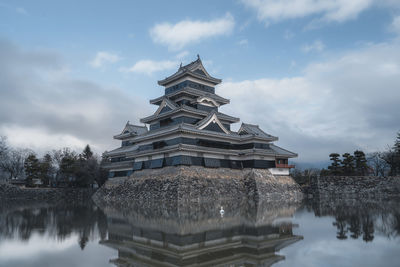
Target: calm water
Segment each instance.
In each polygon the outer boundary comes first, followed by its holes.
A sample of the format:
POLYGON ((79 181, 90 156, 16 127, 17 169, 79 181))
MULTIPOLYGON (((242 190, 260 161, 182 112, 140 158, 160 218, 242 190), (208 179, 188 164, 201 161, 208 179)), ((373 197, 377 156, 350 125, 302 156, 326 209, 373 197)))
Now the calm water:
POLYGON ((103 210, 93 204, 77 205, 16 205, 0 206, 0 266, 187 266, 319 266, 400 266, 400 209, 398 200, 373 203, 362 203, 358 201, 330 201, 307 203, 294 206, 281 203, 235 203, 227 201, 209 203, 193 203, 189 205, 164 205, 163 203, 135 209, 107 208, 103 210))

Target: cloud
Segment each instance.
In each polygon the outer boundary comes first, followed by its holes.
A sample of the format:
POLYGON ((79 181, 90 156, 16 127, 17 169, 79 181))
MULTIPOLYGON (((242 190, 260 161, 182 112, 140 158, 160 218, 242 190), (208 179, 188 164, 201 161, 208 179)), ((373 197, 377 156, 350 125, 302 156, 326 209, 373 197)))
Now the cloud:
POLYGON ((248 40, 247 39, 244 39, 240 40, 237 44, 241 46, 245 46, 248 45, 248 40))
POLYGON ((368 8, 373 4, 374 0, 354 0, 350 1, 344 0, 332 0, 328 1, 324 0, 295 0, 291 1, 287 0, 282 0, 278 1, 272 0, 242 0, 242 3, 246 6, 256 11, 258 19, 268 24, 271 23, 278 22, 289 19, 294 19, 312 16, 318 16, 321 20, 331 22, 331 21, 342 22, 355 18, 362 12, 368 8))
POLYGON ((157 24, 149 30, 153 42, 168 46, 172 50, 178 50, 187 45, 198 42, 204 39, 222 35, 229 35, 233 31, 235 23, 233 16, 231 14, 227 13, 224 17, 210 21, 190 20, 184 20, 174 24, 166 22, 157 24))
POLYGON ((241 117, 243 121, 258 124, 268 132, 281 138, 278 144, 299 153, 301 161, 315 161, 328 159, 329 153, 334 152, 344 153, 360 149, 367 151, 381 150, 392 144, 399 127, 400 110, 398 106, 400 77, 400 43, 396 42, 370 45, 356 51, 350 51, 325 61, 312 63, 305 68, 301 76, 278 79, 264 78, 235 82, 225 82, 217 90, 220 95, 230 97, 231 105, 224 106, 225 112, 241 117))
POLYGON ((97 68, 104 66, 104 64, 109 63, 113 63, 117 62, 122 59, 116 54, 104 51, 100 51, 99 53, 98 51, 94 59, 89 63, 92 67, 97 68))
POLYGON ((397 34, 399 34, 400 36, 400 16, 395 16, 397 17, 394 17, 390 26, 390 29, 397 34))
POLYGON ((318 52, 320 52, 324 50, 325 46, 323 42, 319 40, 315 40, 312 44, 307 44, 302 46, 301 50, 306 53, 313 52, 313 51, 318 52))
POLYGON ((165 70, 176 68, 179 64, 177 61, 168 61, 170 60, 163 61, 143 60, 136 62, 132 67, 128 68, 121 68, 120 71, 125 72, 129 72, 143 74, 151 75, 152 73, 165 70))
POLYGON ((182 59, 183 59, 189 55, 189 52, 185 50, 186 51, 183 51, 177 54, 176 57, 176 58, 181 60, 182 59))
POLYGON ((150 109, 144 100, 139 97, 134 97, 121 89, 115 88, 108 88, 88 80, 76 79, 69 76, 69 72, 65 72, 65 64, 62 58, 57 54, 40 51, 27 51, 8 41, 0 40, 0 105, 0 135, 6 134, 11 145, 22 147, 28 146, 40 153, 51 149, 69 146, 78 149, 83 144, 89 143, 98 152, 115 147, 111 137, 118 132, 127 120, 135 121, 149 113, 150 109))
POLYGON ((292 31, 288 30, 286 30, 284 34, 284 38, 287 40, 288 40, 292 39, 295 35, 292 31))

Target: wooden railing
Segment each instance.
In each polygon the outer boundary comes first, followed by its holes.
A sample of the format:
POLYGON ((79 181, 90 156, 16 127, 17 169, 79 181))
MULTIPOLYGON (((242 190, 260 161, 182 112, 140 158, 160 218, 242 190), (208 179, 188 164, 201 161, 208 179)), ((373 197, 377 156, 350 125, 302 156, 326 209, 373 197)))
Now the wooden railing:
POLYGON ((284 164, 280 164, 276 163, 276 168, 295 168, 295 165, 284 164))

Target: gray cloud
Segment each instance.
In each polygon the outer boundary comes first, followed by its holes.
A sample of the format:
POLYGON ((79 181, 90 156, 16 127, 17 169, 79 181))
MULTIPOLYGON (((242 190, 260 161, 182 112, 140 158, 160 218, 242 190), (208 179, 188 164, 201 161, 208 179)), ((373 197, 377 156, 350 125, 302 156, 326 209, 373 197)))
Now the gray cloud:
POLYGON ((220 94, 231 98, 231 106, 226 108, 226 112, 231 112, 250 123, 258 123, 267 131, 274 135, 280 136, 279 144, 300 154, 299 161, 315 161, 326 160, 331 152, 351 152, 358 148, 367 151, 381 150, 392 144, 397 133, 400 129, 400 110, 399 106, 400 92, 399 88, 400 80, 400 44, 396 40, 392 42, 370 45, 356 51, 351 51, 322 62, 318 62, 311 64, 305 68, 302 75, 298 77, 278 79, 263 78, 258 80, 235 82, 229 82, 222 84, 218 90, 220 94))
POLYGON ((127 120, 136 121, 147 113, 150 108, 143 99, 134 98, 121 89, 107 88, 90 81, 75 79, 69 76, 62 59, 59 55, 43 51, 25 51, 13 44, 4 40, 0 40, 0 104, 0 134, 7 134, 11 143, 17 145, 29 145, 35 149, 47 150, 55 145, 59 147, 70 146, 79 146, 85 143, 90 143, 100 151, 112 147, 112 136, 122 128, 127 120))

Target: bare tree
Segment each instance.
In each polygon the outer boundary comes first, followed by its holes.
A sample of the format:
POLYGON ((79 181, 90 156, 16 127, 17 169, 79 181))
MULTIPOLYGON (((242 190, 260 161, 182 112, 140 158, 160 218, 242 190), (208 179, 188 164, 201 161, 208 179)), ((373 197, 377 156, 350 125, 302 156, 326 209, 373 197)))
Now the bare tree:
POLYGON ((8 149, 6 141, 6 137, 2 136, 0 138, 0 181, 6 179, 5 171, 2 167, 4 161, 6 161, 8 156, 8 149))
POLYGON ((24 174, 24 162, 28 155, 33 153, 34 152, 28 149, 10 149, 7 154, 7 156, 6 160, 0 162, 0 168, 9 174, 9 179, 12 179, 20 177, 24 174))
POLYGON ((0 136, 0 161, 4 159, 6 157, 8 150, 7 144, 6 141, 6 137, 2 136, 0 136))
POLYGON ((372 167, 375 176, 385 176, 388 170, 389 166, 386 160, 385 159, 385 153, 381 152, 372 152, 374 153, 369 153, 367 157, 368 165, 372 167))
POLYGON ((56 170, 59 170, 63 159, 64 157, 69 156, 71 155, 76 156, 76 153, 69 148, 68 147, 64 147, 66 148, 55 150, 53 150, 51 154, 53 161, 54 166, 56 170))

